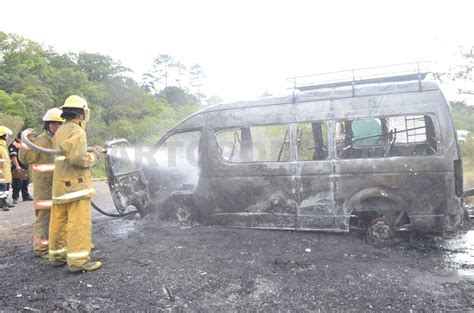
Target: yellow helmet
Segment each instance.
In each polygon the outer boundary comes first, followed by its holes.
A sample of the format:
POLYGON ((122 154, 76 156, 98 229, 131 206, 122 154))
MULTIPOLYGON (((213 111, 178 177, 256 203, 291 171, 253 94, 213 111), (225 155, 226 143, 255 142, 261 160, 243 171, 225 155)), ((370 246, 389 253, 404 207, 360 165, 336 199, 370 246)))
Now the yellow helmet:
POLYGON ((43 119, 44 122, 64 122, 64 120, 65 119, 61 118, 62 110, 58 108, 51 108, 53 109, 49 109, 44 116, 43 119))
POLYGON ((6 134, 8 135, 12 135, 13 133, 13 131, 12 130, 5 126, 0 126, 0 136, 2 136, 6 134))
POLYGON ((90 115, 90 111, 87 104, 86 100, 79 96, 75 95, 70 95, 65 101, 64 105, 59 108, 64 109, 70 108, 73 109, 83 109, 84 111, 84 119, 86 122, 89 121, 90 115))

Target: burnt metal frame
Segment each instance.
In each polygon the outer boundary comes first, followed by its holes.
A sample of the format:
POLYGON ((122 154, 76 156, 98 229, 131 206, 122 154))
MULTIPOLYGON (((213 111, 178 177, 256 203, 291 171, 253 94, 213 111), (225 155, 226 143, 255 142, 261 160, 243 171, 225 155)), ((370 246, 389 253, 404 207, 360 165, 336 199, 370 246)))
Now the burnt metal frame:
POLYGON ((418 81, 419 91, 422 91, 422 82, 430 72, 426 69, 421 70, 421 66, 430 62, 426 61, 421 61, 419 62, 405 63, 399 64, 375 67, 359 68, 348 70, 332 72, 320 73, 289 78, 286 79, 292 82, 293 86, 292 89, 303 91, 350 86, 352 87, 352 96, 356 97, 355 87, 361 85, 393 82, 418 81), (350 80, 344 79, 325 80, 315 83, 303 84, 299 86, 298 80, 302 80, 306 78, 315 77, 321 77, 325 75, 343 75, 348 73, 349 71, 352 77, 350 80), (366 71, 369 70, 381 70, 367 77, 358 74, 358 72, 366 71), (413 66, 413 68, 406 70, 397 69, 397 67, 401 68, 405 66, 413 66), (386 72, 386 70, 390 68, 395 68, 395 72, 392 71, 386 72))
MULTIPOLYGON (((211 150, 206 149, 216 143, 214 142, 211 130, 212 124, 209 124, 211 114, 217 114, 219 118, 223 117, 218 115, 224 111, 229 110, 227 111, 237 110, 241 108, 250 108, 285 105, 290 104, 291 99, 289 96, 284 98, 277 98, 274 102, 264 100, 257 102, 251 102, 237 103, 233 106, 231 105, 217 106, 210 108, 204 109, 192 115, 178 125, 161 139, 159 143, 164 141, 170 136, 179 132, 183 132, 191 130, 191 128, 198 128, 196 125, 205 130, 202 134, 200 144, 200 151, 207 153, 211 150)), ((402 203, 401 197, 395 193, 387 186, 377 186, 363 189, 355 193, 337 209, 335 217, 340 218, 348 218, 347 213, 351 212, 351 217, 353 212, 361 212, 360 209, 363 208, 361 203, 371 197, 382 198, 388 201, 396 203, 402 203)), ((385 89, 385 86, 379 90, 380 89, 370 89, 371 87, 367 88, 361 95, 366 96, 372 96, 390 94, 404 93, 408 92, 412 93, 418 91, 434 91, 439 89, 432 87, 430 89, 430 84, 423 85, 423 89, 418 88, 418 84, 412 82, 407 89, 399 88, 385 89)), ((324 99, 342 99, 351 97, 349 88, 342 88, 338 91, 326 93, 326 91, 322 92, 309 93, 307 97, 302 96, 301 99, 296 98, 296 103, 301 102, 308 102, 308 99, 316 101, 324 99)), ((332 119, 338 117, 333 117, 329 123, 328 144, 332 148, 328 151, 330 155, 328 157, 335 160, 338 156, 335 153, 335 123, 332 119)), ((292 161, 296 158, 297 153, 296 149, 297 137, 296 126, 298 122, 284 122, 290 124, 290 141, 294 143, 290 145, 291 149, 292 161)), ((425 221, 427 225, 439 225, 444 224, 442 215, 438 214, 436 215, 429 215, 428 218, 432 218, 425 221)), ((211 168, 213 164, 211 158, 205 159, 200 158, 199 162, 202 163, 205 172, 211 168)), ((206 192, 210 191, 207 187, 212 187, 212 185, 206 186, 204 185, 203 189, 198 191, 203 192, 200 197, 205 200, 207 196, 206 192)), ((414 225, 417 224, 423 225, 421 222, 425 223, 419 216, 415 216, 414 221, 414 225)), ((341 165, 350 165, 355 164, 359 161, 348 161, 338 163, 341 165)), ((227 172, 222 172, 217 176, 211 176, 222 179, 226 176, 227 172)), ((450 205, 454 207, 458 203, 456 199, 450 199, 450 205)), ((228 128, 226 124, 216 124, 217 128, 222 129, 228 128)), ((233 127, 240 126, 238 120, 232 119, 233 127)), ((296 166, 291 168, 292 172, 296 175, 299 175, 296 166)), ((331 231, 349 231, 346 228, 336 229, 331 228, 331 231)), ((347 225, 348 220, 344 220, 340 219, 338 223, 343 222, 347 224, 337 224, 343 226, 347 225)), ((238 167, 232 166, 228 168, 235 170, 230 174, 235 174, 238 167)), ((454 160, 456 169, 456 162, 458 162, 458 171, 461 170, 460 166, 460 160, 454 160)), ((439 118, 437 111, 434 113, 426 113, 429 115, 435 115, 438 120, 439 118)), ((457 216, 457 212, 449 211, 450 216, 457 216)), ((263 123, 259 120, 253 121, 252 125, 263 123)), ((220 159, 216 158, 214 161, 225 163, 220 159)), ((463 190, 456 185, 458 192, 463 190)), ((334 203, 335 199, 334 194, 332 194, 332 200, 334 203)), ((255 176, 251 175, 251 179, 255 181, 255 176)), ((292 104, 293 111, 297 105, 292 104)), ((296 187, 298 187, 292 183, 291 188, 296 187)), ((257 169, 257 166, 255 166, 249 169, 257 169)), ((397 219, 398 220, 402 217, 399 215, 397 219)), ((228 117, 233 117, 230 113, 228 117)), ((408 175, 412 174, 405 171, 408 175)), ((421 160, 420 164, 425 162, 421 160)), ((417 114, 421 114, 418 110, 417 114)), ((455 152, 457 156, 459 152, 455 152)), ((380 159, 376 161, 380 163, 380 159)), ((436 163, 442 165, 441 162, 436 163)), ((205 178, 206 172, 203 177, 205 178)), ((264 168, 262 165, 260 168, 264 168)), ((216 174, 211 172, 210 174, 216 174)), ((336 176, 330 176, 333 178, 336 176)), ((453 225, 447 225, 450 227, 453 225)), ((349 168, 348 166, 344 168, 349 168)))

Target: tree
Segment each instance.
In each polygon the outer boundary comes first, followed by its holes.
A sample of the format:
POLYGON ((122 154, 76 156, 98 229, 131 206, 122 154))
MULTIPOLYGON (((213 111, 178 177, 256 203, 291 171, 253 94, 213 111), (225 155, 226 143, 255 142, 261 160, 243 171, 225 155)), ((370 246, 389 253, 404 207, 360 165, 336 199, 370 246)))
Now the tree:
POLYGON ((437 72, 433 73, 433 77, 441 83, 446 88, 456 92, 457 94, 454 101, 462 102, 466 102, 467 99, 474 97, 474 46, 467 48, 461 46, 458 55, 458 60, 456 64, 445 72, 437 72))
POLYGON ((53 107, 53 103, 51 99, 51 92, 48 88, 42 87, 29 87, 22 93, 13 93, 12 98, 15 102, 17 107, 17 111, 19 115, 23 117, 26 127, 37 128, 41 128, 43 123, 42 122, 42 118, 47 109, 53 107))
POLYGON ((0 88, 8 93, 17 92, 22 90, 31 85, 38 86, 48 77, 48 64, 45 58, 47 52, 42 49, 40 45, 29 40, 24 39, 20 37, 11 35, 3 39, 0 45, 2 59, 0 63, 0 88))
POLYGON ((150 93, 154 93, 156 90, 155 82, 155 78, 153 74, 149 73, 145 73, 142 75, 141 86, 146 92, 150 93))
POLYGON ((77 69, 77 66, 75 62, 74 64, 75 55, 71 53, 64 54, 60 54, 56 52, 50 47, 49 46, 48 53, 46 56, 46 59, 48 63, 52 68, 57 69, 64 69, 66 68, 77 69))
POLYGON ((206 77, 204 73, 203 69, 199 64, 196 64, 192 65, 189 72, 190 76, 191 86, 194 88, 194 92, 197 98, 199 103, 201 98, 205 97, 205 95, 201 93, 201 87, 203 83, 203 79, 206 77))
POLYGON ((183 82, 184 75, 187 70, 186 66, 180 62, 178 60, 171 65, 171 68, 175 70, 175 77, 176 75, 175 81, 178 87, 181 88, 187 82, 183 82))
POLYGON ((177 60, 173 56, 166 54, 161 54, 155 58, 152 66, 150 70, 142 75, 141 86, 144 90, 150 93, 155 94, 160 92, 168 87, 175 86, 181 88, 186 92, 190 89, 192 89, 199 102, 204 96, 201 92, 201 87, 205 76, 203 68, 198 64, 194 64, 188 69, 186 65, 177 60))
POLYGON ((185 92, 182 88, 171 86, 165 88, 157 95, 158 99, 164 99, 169 105, 175 109, 187 105, 192 105, 199 104, 199 100, 194 96, 185 92))
POLYGON ((451 113, 453 117, 455 128, 459 130, 467 130, 474 134, 474 106, 467 106, 461 102, 451 102, 451 113))
POLYGON ((156 84, 162 84, 165 89, 168 85, 168 77, 170 68, 176 63, 176 62, 172 56, 167 54, 162 54, 160 55, 154 59, 154 62, 151 73, 154 78, 155 85, 156 84))
POLYGON ((14 116, 0 112, 0 125, 5 126, 9 128, 15 133, 22 129, 23 129, 24 122, 21 117, 17 116, 14 116))
POLYGON ((163 103, 156 103, 157 101, 153 96, 145 92, 133 79, 124 77, 116 77, 104 83, 105 93, 102 104, 106 111, 103 118, 108 122, 121 118, 135 120, 139 119, 151 114, 161 114, 160 110, 163 106, 163 103))
POLYGON ((5 91, 1 90, 0 91, 0 112, 2 112, 11 115, 17 115, 14 113, 17 113, 17 108, 14 101, 13 100, 5 91))
POLYGON ((112 133, 108 135, 112 135, 112 137, 119 138, 129 138, 134 136, 134 124, 132 121, 124 119, 119 119, 119 120, 112 122, 111 125, 112 133))
POLYGON ((130 69, 126 68, 119 63, 114 62, 112 58, 108 56, 104 56, 96 53, 88 53, 82 52, 76 55, 76 62, 79 70, 87 74, 89 80, 96 82, 102 82, 107 79, 113 76, 119 75, 124 73, 130 71, 130 69))
POLYGON ((197 98, 182 89, 188 84, 189 78, 186 66, 168 55, 161 55, 154 60, 154 72, 148 76, 150 85, 142 88, 136 81, 123 75, 129 70, 109 56, 88 52, 59 54, 50 47, 46 49, 34 42, 15 35, 0 32, 0 113, 0 120, 5 121, 4 125, 10 126, 16 130, 22 127, 42 128, 42 117, 48 108, 61 106, 67 97, 74 94, 84 97, 89 104, 91 111, 91 119, 86 125, 90 144, 101 144, 114 137, 123 136, 134 142, 156 142, 159 136, 177 123, 181 119, 199 108, 197 98), (166 87, 158 94, 152 94, 160 85, 166 87))
POLYGON ((467 140, 467 141, 460 144, 463 161, 464 164, 463 164, 465 168, 469 168, 473 169, 474 167, 474 141, 472 138, 471 140, 467 140))
POLYGON ((472 47, 465 49, 461 47, 461 49, 460 53, 462 58, 462 62, 456 67, 455 67, 453 72, 451 73, 451 77, 452 76, 456 79, 468 80, 473 81, 474 75, 474 46, 473 45, 472 47))
POLYGON ((221 103, 224 101, 222 97, 215 95, 207 99, 207 103, 208 105, 212 105, 216 104, 221 103))

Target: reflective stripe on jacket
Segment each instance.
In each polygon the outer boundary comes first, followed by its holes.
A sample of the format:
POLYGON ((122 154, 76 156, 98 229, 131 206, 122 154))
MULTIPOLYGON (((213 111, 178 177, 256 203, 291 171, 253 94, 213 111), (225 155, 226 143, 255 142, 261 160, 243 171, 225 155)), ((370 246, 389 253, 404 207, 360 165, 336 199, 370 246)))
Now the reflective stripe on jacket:
POLYGON ((11 161, 9 157, 9 154, 7 150, 6 143, 4 140, 0 140, 0 183, 11 183, 12 181, 11 168, 11 161))
POLYGON ((52 200, 36 200, 36 198, 33 202, 34 204, 34 208, 37 209, 51 209, 52 205, 52 200))
MULTIPOLYGON (((48 200, 52 199, 52 188, 54 164, 54 156, 46 153, 41 153, 31 149, 29 150, 20 149, 18 159, 24 164, 29 164, 32 171, 33 195, 34 200, 48 200)), ((46 131, 45 131, 36 137, 30 139, 35 145, 52 150, 52 135, 46 131)), ((42 207, 46 209, 46 206, 42 207)), ((35 207, 36 209, 36 202, 35 207)))
POLYGON ((62 151, 63 156, 57 156, 54 162, 55 166, 53 178, 53 184, 52 197, 53 203, 61 204, 92 197, 95 193, 92 184, 92 180, 90 168, 95 164, 97 160, 94 154, 87 152, 87 143, 86 134, 79 124, 79 120, 70 120, 63 124, 58 130, 52 139, 53 145, 53 149, 58 149, 62 151))
POLYGON ((31 164, 32 173, 33 172, 38 172, 36 173, 45 172, 51 172, 51 174, 54 170, 54 163, 45 164, 41 164, 33 163, 35 164, 31 164))

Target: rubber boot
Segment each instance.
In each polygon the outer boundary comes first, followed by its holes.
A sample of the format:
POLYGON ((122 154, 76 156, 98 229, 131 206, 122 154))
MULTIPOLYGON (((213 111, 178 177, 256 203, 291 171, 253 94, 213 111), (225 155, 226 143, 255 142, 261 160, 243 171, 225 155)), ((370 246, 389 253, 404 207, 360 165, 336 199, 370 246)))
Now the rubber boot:
POLYGON ((69 267, 68 265, 68 271, 72 273, 77 273, 82 272, 93 271, 99 269, 102 265, 103 264, 99 261, 90 261, 84 265, 80 267, 69 267))

